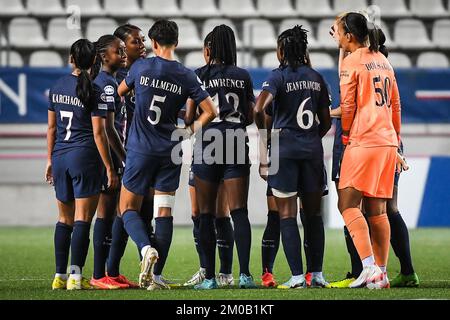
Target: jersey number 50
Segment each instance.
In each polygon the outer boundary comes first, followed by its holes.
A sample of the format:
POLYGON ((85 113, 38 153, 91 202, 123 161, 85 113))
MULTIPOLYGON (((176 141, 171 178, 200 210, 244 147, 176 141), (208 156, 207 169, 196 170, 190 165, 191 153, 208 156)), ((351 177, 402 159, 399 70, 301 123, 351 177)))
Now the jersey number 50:
POLYGON ((150 114, 147 118, 148 121, 153 125, 155 125, 159 123, 161 116, 161 108, 155 105, 156 102, 164 103, 166 98, 166 96, 162 96, 154 95, 150 106, 149 110, 155 112, 156 115, 154 120, 151 119, 150 114))

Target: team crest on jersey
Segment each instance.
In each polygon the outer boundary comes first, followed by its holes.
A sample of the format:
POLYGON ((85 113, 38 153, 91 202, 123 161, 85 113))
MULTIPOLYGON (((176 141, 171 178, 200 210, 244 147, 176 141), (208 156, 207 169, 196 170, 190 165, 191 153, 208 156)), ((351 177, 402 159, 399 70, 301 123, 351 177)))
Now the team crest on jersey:
POLYGON ((110 85, 107 85, 104 89, 105 94, 108 95, 113 95, 115 91, 114 87, 110 85))
POLYGON ((101 100, 104 102, 115 102, 114 97, 109 95, 107 95, 104 93, 103 92, 100 96, 101 100))

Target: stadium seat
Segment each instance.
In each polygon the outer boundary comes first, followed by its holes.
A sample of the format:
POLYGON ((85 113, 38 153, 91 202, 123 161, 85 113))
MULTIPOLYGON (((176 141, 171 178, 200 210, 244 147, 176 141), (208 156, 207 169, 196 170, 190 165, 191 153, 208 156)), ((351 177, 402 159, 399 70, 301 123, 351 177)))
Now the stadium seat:
POLYGON ((335 68, 336 66, 335 60, 334 60, 332 56, 326 53, 317 52, 313 52, 309 55, 312 67, 316 69, 329 68, 335 68))
POLYGON ((59 49, 62 48, 69 48, 72 44, 74 42, 82 37, 81 29, 72 28, 74 29, 68 28, 67 23, 67 18, 54 18, 49 21, 48 27, 47 38, 51 46, 59 49))
POLYGON ((154 23, 155 22, 153 19, 143 18, 132 18, 127 21, 128 24, 134 25, 140 28, 147 39, 148 37, 148 31, 154 23))
POLYGON ((296 4, 295 9, 297 14, 301 16, 309 18, 313 17, 315 18, 330 17, 334 15, 334 13, 330 6, 329 0, 296 0, 296 4))
POLYGON ((446 55, 442 53, 438 52, 424 52, 419 55, 419 56, 417 60, 417 67, 420 68, 448 68, 449 66, 449 61, 446 55))
POLYGON ((11 46, 19 48, 43 48, 48 47, 48 43, 45 39, 43 34, 41 25, 37 19, 33 18, 15 18, 10 21, 9 27, 8 38, 11 46))
POLYGON ((67 0, 66 3, 66 9, 70 6, 78 6, 81 10, 81 16, 84 17, 104 16, 105 12, 101 6, 99 0, 67 0))
POLYGON ((425 1, 421 0, 410 0, 410 10, 413 15, 420 17, 428 17, 435 18, 449 16, 449 12, 446 11, 443 5, 442 0, 429 0, 425 1))
POLYGON ((367 1, 365 0, 334 0, 333 10, 336 15, 346 12, 355 11, 361 11, 366 9, 367 7, 367 1))
POLYGON ((262 60, 261 67, 263 68, 274 69, 279 67, 280 63, 277 57, 277 55, 276 51, 272 51, 265 53, 262 58, 262 60))
POLYGON ((258 16, 257 12, 253 4, 253 0, 219 0, 219 10, 221 14, 227 17, 236 18, 254 17, 258 16))
POLYGON ((237 65, 238 67, 247 68, 258 68, 259 66, 257 59, 250 53, 248 52, 239 52, 238 50, 237 55, 237 65))
POLYGON ((185 56, 184 63, 185 66, 192 69, 196 69, 206 64, 204 59, 203 52, 201 51, 193 51, 191 52, 190 52, 185 56))
POLYGON ((284 31, 288 29, 292 28, 296 25, 300 25, 301 26, 305 29, 309 31, 308 34, 308 48, 317 48, 318 44, 317 40, 314 35, 312 26, 307 19, 284 19, 280 24, 278 31, 278 35, 279 35, 284 31))
POLYGON ((27 0, 27 8, 30 14, 36 16, 43 16, 48 17, 61 16, 66 14, 66 13, 61 4, 61 0, 27 0))
POLYGON ((334 19, 326 19, 320 21, 317 34, 318 46, 328 49, 333 49, 333 48, 337 49, 338 47, 337 43, 334 40, 330 34, 331 27, 334 23, 334 19))
POLYGON ((388 17, 390 18, 395 17, 407 17, 411 15, 410 11, 406 8, 405 0, 372 0, 372 5, 377 5, 380 9, 380 13, 383 18, 388 17))
POLYGON ((15 17, 19 16, 26 15, 28 14, 28 10, 25 9, 21 0, 10 0, 6 1, 3 1, 1 7, 0 13, 0 17, 15 17))
POLYGON ((8 53, 5 49, 0 52, 0 66, 5 67, 7 66, 12 67, 21 67, 25 64, 24 63, 22 56, 16 51, 9 51, 9 63, 7 63, 8 57, 8 53))
POLYGON ((434 23, 432 31, 432 38, 434 45, 440 48, 444 48, 446 49, 450 48, 450 19, 441 19, 443 20, 438 20, 434 23))
POLYGON ((296 15, 296 14, 290 0, 279 0, 275 1, 271 0, 257 0, 257 11, 260 16, 270 18, 275 18, 292 17, 296 15))
POLYGON ((142 16, 145 14, 143 10, 140 7, 137 0, 127 0, 125 6, 123 0, 104 0, 104 7, 105 13, 111 16, 120 18, 133 16, 137 17, 142 16))
POLYGON ((407 54, 396 52, 391 52, 393 53, 389 53, 388 59, 391 64, 394 68, 394 69, 399 68, 410 68, 412 67, 412 63, 410 59, 407 54))
POLYGON ((29 66, 32 67, 63 67, 64 65, 61 55, 54 51, 48 51, 44 50, 42 51, 36 51, 31 54, 29 60, 29 66))
POLYGON ((421 49, 433 47, 431 41, 429 40, 425 26, 421 20, 413 19, 404 19, 396 22, 394 32, 394 40, 400 48, 409 49, 415 48, 416 49, 421 49))
POLYGON ((202 28, 202 41, 204 40, 207 34, 213 30, 213 28, 219 25, 224 24, 228 26, 234 31, 236 41, 236 45, 237 49, 242 47, 242 42, 240 39, 235 25, 231 20, 227 19, 219 19, 215 18, 217 19, 209 19, 204 22, 202 28))
POLYGON ((181 0, 181 12, 185 15, 189 17, 196 18, 207 18, 220 16, 220 14, 214 0, 181 0))
POLYGON ((244 21, 243 26, 243 31, 244 45, 251 48, 258 49, 272 49, 276 48, 276 38, 273 26, 271 22, 267 20, 261 19, 250 19, 244 21))
POLYGON ((385 46, 389 49, 388 50, 392 49, 397 47, 397 45, 392 39, 390 30, 387 24, 383 21, 381 21, 380 25, 377 27, 380 27, 384 34, 386 38, 385 46))
POLYGON ((178 17, 182 14, 177 4, 177 0, 143 0, 142 3, 143 11, 147 16, 156 17, 163 17, 167 18, 178 17))
POLYGON ((117 22, 115 20, 108 18, 93 18, 88 21, 86 28, 86 38, 90 40, 91 41, 97 41, 100 36, 107 34, 112 34, 114 31, 118 26, 117 22))
POLYGON ((178 48, 183 49, 198 49, 202 47, 202 42, 199 38, 197 28, 193 21, 189 19, 174 19, 178 26, 179 30, 179 39, 178 48))

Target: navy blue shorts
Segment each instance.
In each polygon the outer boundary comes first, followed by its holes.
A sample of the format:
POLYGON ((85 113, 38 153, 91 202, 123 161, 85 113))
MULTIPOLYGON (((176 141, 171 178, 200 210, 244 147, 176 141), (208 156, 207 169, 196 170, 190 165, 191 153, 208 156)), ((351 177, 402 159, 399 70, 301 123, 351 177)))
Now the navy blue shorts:
MULTIPOLYGON (((326 170, 324 165, 324 174, 323 179, 324 177, 323 190, 323 196, 325 196, 329 194, 329 191, 327 183, 327 175, 326 170)), ((273 196, 273 194, 272 189, 267 184, 266 197, 273 196)))
POLYGON ((206 181, 215 183, 219 183, 224 180, 243 177, 248 177, 250 173, 250 164, 210 164, 212 165, 204 164, 192 164, 192 170, 194 175, 201 179, 206 181))
POLYGON ((129 150, 127 153, 126 164, 122 182, 126 189, 132 192, 143 196, 147 195, 150 188, 164 192, 172 192, 178 190, 181 170, 181 164, 179 165, 173 163, 170 157, 162 157, 142 154, 129 150))
POLYGON ((87 148, 73 148, 75 149, 67 152, 54 154, 52 156, 52 170, 56 195, 57 199, 62 202, 67 202, 82 198, 87 198, 99 194, 101 191, 106 189, 106 177, 104 167, 97 149, 87 148))
POLYGON ((340 168, 344 150, 344 146, 343 145, 338 143, 338 144, 335 143, 333 147, 332 160, 332 181, 337 182, 339 181, 340 173, 340 168))
POLYGON ((299 159, 279 158, 279 169, 277 173, 268 177, 268 183, 270 187, 283 192, 297 192, 301 195, 305 193, 324 192, 326 183, 325 183, 323 159, 299 159))

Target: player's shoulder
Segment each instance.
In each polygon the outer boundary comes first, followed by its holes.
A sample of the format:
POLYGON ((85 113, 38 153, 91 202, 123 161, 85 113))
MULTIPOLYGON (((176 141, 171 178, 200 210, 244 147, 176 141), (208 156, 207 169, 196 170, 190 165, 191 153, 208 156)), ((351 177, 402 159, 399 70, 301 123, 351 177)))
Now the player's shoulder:
POLYGON ((63 89, 66 89, 73 86, 73 84, 77 82, 77 77, 71 74, 67 74, 57 79, 56 81, 51 88, 51 91, 55 91, 63 89))
POLYGON ((100 87, 104 87, 104 88, 108 86, 115 88, 117 87, 117 81, 115 77, 114 79, 114 76, 104 71, 101 71, 94 80, 94 84, 99 86, 100 87))

